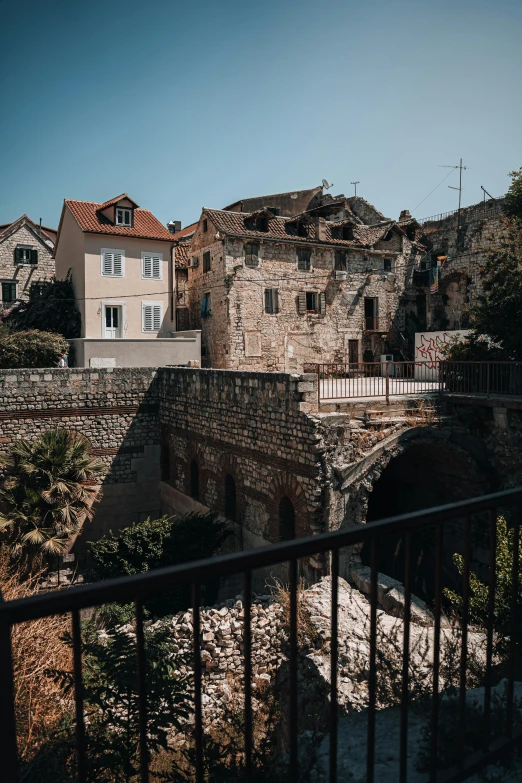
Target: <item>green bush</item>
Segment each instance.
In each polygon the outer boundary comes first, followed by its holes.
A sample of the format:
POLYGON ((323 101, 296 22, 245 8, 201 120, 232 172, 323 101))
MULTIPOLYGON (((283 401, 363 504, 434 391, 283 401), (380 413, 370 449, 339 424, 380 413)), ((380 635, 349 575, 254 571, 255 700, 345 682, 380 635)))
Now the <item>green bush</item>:
POLYGON ((57 366, 60 355, 69 351, 69 343, 62 335, 33 329, 25 331, 14 331, 4 326, 0 326, 0 369, 36 368, 53 367, 57 366))
MULTIPOLYGON (((95 576, 104 579, 145 572, 153 569, 180 564, 214 555, 228 535, 223 523, 219 521, 216 513, 201 514, 193 513, 180 518, 168 517, 136 523, 115 534, 111 533, 97 541, 90 543, 95 576)), ((187 586, 147 600, 144 605, 154 615, 174 614, 190 606, 190 587, 187 586)), ((217 585, 213 583, 205 586, 203 592, 205 601, 210 604, 216 599, 217 585)))
POLYGON ((79 337, 81 333, 81 315, 77 305, 74 290, 69 272, 65 280, 53 280, 31 287, 29 294, 29 299, 19 302, 4 319, 4 323, 15 330, 26 330, 35 329, 58 333, 70 339, 79 337))

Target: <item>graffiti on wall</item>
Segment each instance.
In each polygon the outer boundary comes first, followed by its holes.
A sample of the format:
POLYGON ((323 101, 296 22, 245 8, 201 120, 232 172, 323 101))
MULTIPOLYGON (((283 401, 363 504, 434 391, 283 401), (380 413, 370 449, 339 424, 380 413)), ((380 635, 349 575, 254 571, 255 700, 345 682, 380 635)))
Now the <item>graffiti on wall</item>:
POLYGON ((415 345, 415 359, 416 363, 422 363, 427 369, 436 369, 439 361, 445 358, 445 352, 448 346, 457 339, 463 337, 470 332, 468 329, 463 331, 435 332, 420 333, 416 334, 415 345))

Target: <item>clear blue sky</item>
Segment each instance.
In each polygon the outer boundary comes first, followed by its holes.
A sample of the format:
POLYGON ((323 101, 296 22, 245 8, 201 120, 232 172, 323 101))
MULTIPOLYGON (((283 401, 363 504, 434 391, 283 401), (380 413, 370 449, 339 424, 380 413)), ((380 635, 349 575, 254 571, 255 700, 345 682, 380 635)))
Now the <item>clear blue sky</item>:
MULTIPOLYGON (((402 208, 414 209, 448 172, 438 166, 463 160, 470 168, 464 175, 463 204, 480 201, 482 184, 495 196, 506 191, 509 171, 521 166, 522 2, 518 0, 322 0, 262 0, 221 0, 190 2, 159 0, 45 0, 0 0, 1 39, 0 52, 0 224, 26 214, 51 226, 58 224, 63 197, 101 202, 124 191, 163 220, 180 219, 184 225, 198 218, 202 206, 219 208, 239 198, 311 187, 325 178, 334 183, 331 193, 353 193, 352 180, 361 180, 357 191, 389 216, 397 217, 402 208)), ((418 218, 457 207, 456 176, 454 172, 415 212, 418 218)))

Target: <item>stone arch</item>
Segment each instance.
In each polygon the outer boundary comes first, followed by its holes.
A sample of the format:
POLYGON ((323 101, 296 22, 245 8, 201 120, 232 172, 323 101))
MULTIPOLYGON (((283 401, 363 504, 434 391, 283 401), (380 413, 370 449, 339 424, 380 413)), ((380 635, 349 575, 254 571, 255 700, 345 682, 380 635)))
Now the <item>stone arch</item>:
POLYGON ((235 498, 235 518, 231 521, 242 524, 244 518, 245 506, 245 497, 244 484, 242 472, 235 455, 227 453, 221 459, 216 483, 217 507, 220 512, 229 518, 228 514, 230 510, 227 506, 231 501, 231 497, 227 495, 227 482, 230 493, 231 489, 230 478, 234 482, 235 498))
MULTIPOLYGON (((493 475, 485 454, 485 445, 464 436, 427 427, 415 427, 385 441, 363 461, 358 474, 345 490, 350 493, 349 511, 345 518, 345 524, 356 522, 369 524, 385 517, 416 511, 485 494, 491 487, 493 475)), ((412 540, 413 586, 414 592, 426 598, 431 598, 434 574, 435 532, 432 527, 415 532, 412 540)), ((404 548, 401 536, 395 535, 381 540, 378 549, 378 570, 400 581, 404 580, 404 548)), ((462 535, 458 525, 448 528, 444 538, 443 564, 443 577, 448 585, 456 575, 451 556, 462 548, 462 535)), ((360 547, 360 556, 364 564, 369 565, 369 546, 360 547)), ((352 556, 357 555, 354 547, 352 556)))
POLYGON ((312 520, 304 492, 297 477, 286 473, 275 472, 270 486, 267 507, 269 515, 269 539, 274 542, 280 540, 279 526, 280 522, 280 504, 284 497, 291 502, 295 515, 295 536, 299 537, 309 534, 312 529, 312 520))
POLYGON ((203 451, 200 446, 193 446, 187 450, 187 457, 185 465, 185 494, 206 506, 205 498, 208 479, 208 472, 203 451), (193 497, 196 479, 195 466, 197 466, 197 498, 193 497))

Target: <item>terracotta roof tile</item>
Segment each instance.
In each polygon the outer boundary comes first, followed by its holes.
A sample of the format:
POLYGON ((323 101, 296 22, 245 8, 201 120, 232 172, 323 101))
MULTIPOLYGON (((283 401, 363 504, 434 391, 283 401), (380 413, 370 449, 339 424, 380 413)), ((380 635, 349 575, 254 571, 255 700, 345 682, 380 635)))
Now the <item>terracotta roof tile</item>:
POLYGON ((189 267, 190 253, 189 254, 190 243, 189 242, 180 242, 175 249, 175 268, 185 269, 189 267))
POLYGON ((136 209, 140 206, 125 193, 124 193, 100 205, 98 209, 104 210, 111 206, 116 204, 120 201, 124 199, 128 200, 133 204, 136 209))
POLYGON ((174 241, 181 239, 194 233, 198 225, 198 221, 194 223, 189 225, 177 232, 170 235, 174 241))
POLYGON ((336 224, 325 220, 325 238, 321 240, 316 239, 316 227, 313 221, 305 224, 306 236, 299 235, 296 218, 275 217, 268 222, 269 230, 265 232, 256 230, 249 220, 250 214, 223 210, 204 209, 204 212, 217 228, 225 234, 257 238, 283 239, 288 240, 293 239, 300 243, 313 242, 321 242, 348 247, 371 247, 385 235, 393 226, 389 224, 377 227, 370 227, 362 225, 353 225, 353 240, 347 240, 339 239, 336 235, 336 224))
POLYGON ((65 203, 71 211, 82 231, 87 232, 161 240, 172 241, 173 237, 168 230, 150 211, 139 208, 134 209, 134 223, 133 227, 115 225, 102 215, 99 210, 106 207, 109 202, 105 204, 71 200, 66 199, 65 203))

